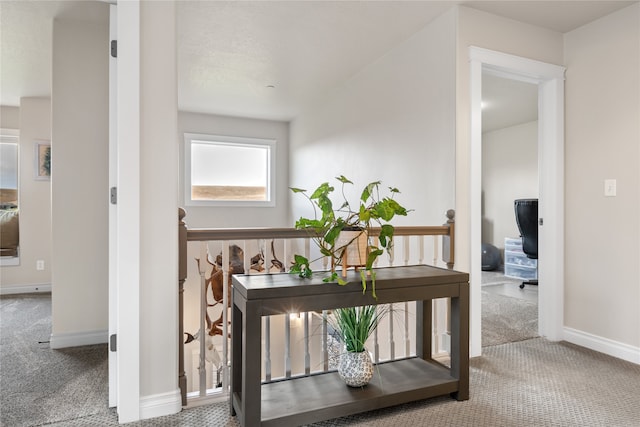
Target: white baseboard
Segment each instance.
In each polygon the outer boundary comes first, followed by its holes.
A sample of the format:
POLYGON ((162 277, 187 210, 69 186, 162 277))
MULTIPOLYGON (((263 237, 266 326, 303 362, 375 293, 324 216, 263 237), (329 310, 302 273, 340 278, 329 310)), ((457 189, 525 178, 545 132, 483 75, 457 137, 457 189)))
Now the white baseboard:
POLYGON ((141 419, 146 419, 169 415, 177 413, 182 410, 180 389, 171 392, 141 397, 140 402, 140 411, 141 419))
POLYGON ((17 285, 13 285, 5 286, 0 287, 0 295, 20 294, 29 293, 50 293, 52 289, 51 283, 45 283, 43 284, 17 285))
POLYGON ((636 347, 605 338, 594 335, 581 331, 565 327, 564 330, 564 339, 568 342, 621 359, 640 365, 640 347, 636 347))
POLYGON ((81 346, 108 343, 108 330, 102 330, 100 331, 94 331, 71 333, 50 334, 50 346, 52 349, 56 349, 81 346))

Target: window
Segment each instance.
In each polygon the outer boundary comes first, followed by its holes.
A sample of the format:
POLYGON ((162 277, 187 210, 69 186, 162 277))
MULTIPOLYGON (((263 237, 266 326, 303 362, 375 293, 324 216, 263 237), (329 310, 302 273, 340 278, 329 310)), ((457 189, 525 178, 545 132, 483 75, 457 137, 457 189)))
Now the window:
POLYGON ((185 138, 185 205, 196 206, 275 206, 275 140, 186 133, 185 138))

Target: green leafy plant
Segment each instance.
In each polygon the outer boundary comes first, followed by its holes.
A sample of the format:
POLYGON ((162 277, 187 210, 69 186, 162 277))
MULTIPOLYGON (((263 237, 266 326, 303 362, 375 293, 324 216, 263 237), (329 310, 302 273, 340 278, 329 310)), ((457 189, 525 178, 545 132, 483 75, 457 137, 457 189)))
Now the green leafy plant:
MULTIPOLYGON (((358 203, 352 207, 345 195, 345 185, 354 185, 346 176, 341 175, 335 178, 341 185, 342 204, 335 210, 330 196, 336 189, 327 182, 321 183, 309 196, 306 189, 291 187, 291 192, 305 196, 314 208, 314 218, 300 217, 295 224, 295 228, 310 231, 311 238, 318 247, 322 256, 330 257, 332 268, 331 275, 322 280, 326 282, 337 282, 342 285, 347 284, 335 270, 335 266, 342 264, 348 244, 338 244, 338 237, 343 230, 359 230, 367 235, 367 256, 364 270, 360 271, 364 293, 367 287, 367 273, 371 276, 373 297, 375 297, 375 272, 371 269, 377 258, 385 252, 389 252, 393 245, 394 227, 389 223, 396 215, 406 216, 409 211, 395 200, 394 196, 400 192, 397 188, 389 187, 389 195, 383 197, 380 193, 381 181, 375 181, 368 184, 363 188, 358 203), (370 233, 371 228, 377 226, 381 228, 375 245, 370 233)), ((310 277, 312 273, 311 265, 312 261, 301 255, 295 255, 290 272, 304 278, 310 277)), ((356 240, 357 236, 350 241, 356 240)))
POLYGON ((386 312, 383 308, 377 309, 377 305, 366 305, 368 306, 342 308, 333 310, 330 323, 346 347, 346 352, 361 352, 365 350, 365 344, 368 339, 376 328, 380 320, 386 312))

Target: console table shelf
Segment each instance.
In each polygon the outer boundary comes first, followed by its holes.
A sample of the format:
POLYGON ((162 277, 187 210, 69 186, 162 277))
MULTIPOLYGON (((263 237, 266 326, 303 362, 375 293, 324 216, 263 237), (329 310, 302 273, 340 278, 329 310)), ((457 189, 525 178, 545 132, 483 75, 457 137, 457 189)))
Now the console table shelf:
POLYGON ((468 274, 426 266, 381 268, 376 270, 376 288, 378 299, 373 299, 370 290, 363 296, 359 273, 350 271, 347 286, 340 286, 322 282, 323 273, 316 273, 312 279, 301 279, 287 274, 265 275, 233 275, 233 299, 232 322, 232 336, 231 413, 238 416, 241 426, 295 426, 447 394, 459 400, 467 400, 469 395, 468 362, 469 291, 468 274), (363 388, 349 388, 336 372, 331 372, 262 384, 260 379, 261 365, 261 316, 286 313, 292 310, 307 311, 405 301, 419 301, 416 305, 416 343, 417 357, 376 364, 371 382, 363 388), (432 359, 431 334, 431 299, 451 297, 451 368, 444 366, 432 359))

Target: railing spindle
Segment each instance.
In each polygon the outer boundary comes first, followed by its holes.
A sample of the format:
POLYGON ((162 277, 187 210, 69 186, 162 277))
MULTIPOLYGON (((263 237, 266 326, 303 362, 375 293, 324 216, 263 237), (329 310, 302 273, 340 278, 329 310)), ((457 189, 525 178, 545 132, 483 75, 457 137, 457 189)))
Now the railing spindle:
POLYGON ((207 296, 206 294, 207 288, 205 275, 208 256, 208 251, 207 242, 201 242, 200 247, 200 260, 198 264, 199 268, 200 280, 201 285, 200 300, 199 344, 199 395, 202 397, 206 396, 206 367, 205 363, 206 351, 205 341, 207 334, 206 326, 207 304, 206 300, 207 296))
POLYGON ((251 274, 251 261, 249 252, 247 246, 247 241, 243 239, 242 243, 243 257, 243 261, 244 273, 247 274, 251 274))
POLYGON ((283 240, 283 256, 282 261, 284 272, 288 271, 288 262, 290 254, 289 253, 289 240, 284 239, 286 240, 283 240))
MULTIPOLYGON (((380 361, 379 344, 378 332, 378 328, 376 328, 375 327, 373 336, 374 344, 374 363, 378 363, 380 361)), ((379 310, 380 310, 378 306, 376 306, 376 315, 379 315, 379 310)))
POLYGON ((308 239, 307 238, 304 242, 304 255, 308 260, 310 257, 310 240, 308 239))
POLYGON ((321 339, 322 341, 323 369, 324 372, 327 372, 329 369, 329 364, 328 341, 328 314, 327 310, 323 310, 322 313, 322 327, 321 325, 322 333, 321 339))
POLYGON ((271 363, 271 347, 270 343, 271 339, 271 324, 270 320, 271 320, 270 316, 266 316, 264 319, 265 327, 265 356, 264 354, 265 360, 265 381, 271 381, 272 375, 271 368, 272 370, 271 363))
POLYGON ((310 356, 309 333, 309 313, 304 311, 303 315, 304 329, 304 343, 305 351, 304 349, 305 357, 304 356, 305 364, 305 375, 310 375, 310 360, 311 356, 310 356))
POLYGON ((390 360, 395 360, 395 352, 394 329, 393 321, 394 315, 394 307, 393 303, 388 305, 389 327, 389 340, 390 356, 390 360))
POLYGON ((405 236, 403 240, 404 246, 404 265, 407 266, 409 265, 410 255, 410 236, 405 236))
POLYGON ((409 304, 408 302, 404 302, 404 323, 405 345, 405 357, 409 357, 410 353, 411 339, 410 341, 409 334, 409 304))
POLYGON ((229 320, 228 322, 229 292, 230 285, 229 280, 229 265, 230 261, 229 256, 229 241, 222 241, 222 258, 223 280, 223 310, 222 314, 223 326, 222 330, 223 334, 222 339, 223 344, 222 365, 222 383, 223 389, 227 390, 229 383, 229 364, 228 359, 229 349, 228 351, 229 344, 228 340, 229 334, 228 328, 229 320))
POLYGON ((267 240, 265 240, 265 253, 264 266, 266 275, 271 273, 271 267, 273 264, 272 260, 275 258, 275 255, 271 249, 271 243, 267 244, 267 240))
MULTIPOLYGON (((410 352, 409 324, 409 303, 405 301, 403 304, 404 306, 404 333, 405 353, 405 357, 408 357, 410 352)), ((404 236, 403 243, 404 241, 404 264, 405 266, 409 265, 409 261, 411 256, 410 244, 411 236, 404 236)))
POLYGON ((284 360, 285 378, 291 378, 291 344, 290 346, 291 340, 291 320, 290 318, 291 314, 285 314, 285 321, 284 325, 285 329, 285 349, 284 360))

